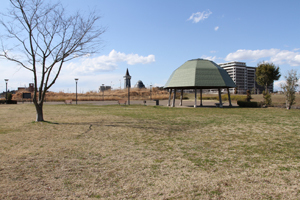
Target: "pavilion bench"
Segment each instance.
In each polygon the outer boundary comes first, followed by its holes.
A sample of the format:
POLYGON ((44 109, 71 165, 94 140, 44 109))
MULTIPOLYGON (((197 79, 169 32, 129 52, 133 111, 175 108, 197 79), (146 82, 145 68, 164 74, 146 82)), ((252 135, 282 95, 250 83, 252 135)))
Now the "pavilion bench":
POLYGON ((126 105, 127 101, 125 99, 122 99, 118 100, 118 103, 119 105, 122 104, 126 105))
POLYGON ((159 105, 159 100, 157 99, 152 100, 155 101, 157 106, 159 105))
MULTIPOLYGON (((220 103, 215 103, 216 107, 220 107, 220 103)), ((221 105, 223 108, 223 103, 221 105)))
POLYGON ((65 100, 65 104, 72 104, 72 100, 65 100))

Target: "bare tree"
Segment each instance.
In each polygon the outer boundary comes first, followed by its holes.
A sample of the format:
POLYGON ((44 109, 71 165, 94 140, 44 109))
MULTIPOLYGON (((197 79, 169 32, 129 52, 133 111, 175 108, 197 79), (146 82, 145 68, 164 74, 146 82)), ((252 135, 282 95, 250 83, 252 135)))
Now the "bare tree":
POLYGON ((296 90, 298 86, 298 80, 299 80, 297 75, 297 71, 293 70, 289 71, 288 70, 288 75, 286 76, 285 77, 286 80, 284 84, 281 84, 281 88, 282 88, 286 97, 286 108, 289 110, 293 104, 295 104, 295 97, 296 90))
POLYGON ((60 73, 64 63, 72 59, 85 55, 95 53, 101 42, 99 36, 105 32, 105 28, 96 26, 100 18, 93 12, 85 16, 79 14, 78 12, 71 16, 66 16, 64 8, 60 3, 54 4, 49 4, 42 0, 10 0, 11 5, 11 9, 8 13, 1 16, 0 23, 6 30, 6 35, 1 35, 2 50, 0 57, 16 63, 26 69, 32 71, 34 80, 34 91, 33 100, 37 114, 36 121, 44 121, 43 112, 43 104, 46 92, 56 81, 60 73), (8 48, 5 46, 4 41, 9 44, 8 48))

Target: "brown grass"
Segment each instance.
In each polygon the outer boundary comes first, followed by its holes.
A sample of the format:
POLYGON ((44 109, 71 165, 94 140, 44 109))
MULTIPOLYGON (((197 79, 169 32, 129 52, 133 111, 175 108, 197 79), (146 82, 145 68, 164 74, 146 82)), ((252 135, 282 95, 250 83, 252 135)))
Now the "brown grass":
POLYGON ((300 161, 300 124, 300 111, 275 108, 258 109, 236 108, 232 109, 202 108, 196 109, 141 106, 48 105, 44 106, 45 118, 51 122, 39 123, 32 122, 35 116, 34 106, 29 104, 20 104, 16 105, 0 105, 0 199, 299 199, 300 161))
MULTIPOLYGON (((78 101, 114 101, 122 99, 126 99, 128 94, 128 89, 123 89, 121 90, 113 90, 105 91, 104 93, 100 92, 94 92, 92 91, 84 93, 78 93, 78 101)), ((46 96, 46 101, 60 101, 71 100, 76 101, 76 93, 52 92, 48 92, 46 96)), ((130 93, 131 100, 146 100, 150 99, 150 93, 149 89, 143 89, 131 88, 130 93)), ((151 95, 152 99, 164 100, 169 98, 168 90, 161 90, 158 88, 153 88, 151 95)), ((282 94, 278 94, 274 93, 276 94, 272 94, 272 102, 274 106, 285 107, 285 96, 282 94)), ((218 99, 218 94, 202 94, 203 99, 218 99)), ((251 101, 261 102, 263 99, 262 93, 258 95, 251 95, 253 99, 251 101)), ((22 96, 22 92, 19 92, 13 95, 13 100, 23 101, 22 96)), ((236 102, 238 98, 239 100, 244 96, 246 99, 246 95, 231 95, 232 102, 236 102)), ((194 100, 194 93, 185 93, 183 98, 194 100)), ((296 94, 296 104, 292 107, 300 107, 300 94, 296 94)), ((175 94, 178 100, 180 97, 180 93, 175 94)), ((227 98, 222 100, 227 102, 227 98)), ((200 98, 199 93, 197 98, 200 98)), ((227 96, 224 94, 222 98, 224 98, 224 95, 227 96)))
MULTIPOLYGON (((285 105, 285 100, 286 98, 284 94, 272 94, 271 96, 272 100, 272 104, 275 106, 280 106, 284 107, 285 105)), ((258 102, 263 101, 263 96, 261 95, 252 95, 252 98, 254 98, 250 101, 256 101, 258 102)), ((295 107, 300 107, 300 94, 296 94, 295 104, 294 107, 297 106, 295 107)))
MULTIPOLYGON (((279 94, 275 93, 271 95, 272 100, 272 104, 277 107, 285 107, 285 98, 286 98, 284 94, 279 94)), ((253 95, 252 93, 251 97, 252 97, 251 101, 260 102, 264 101, 263 100, 263 95, 261 94, 253 95)), ((203 99, 218 99, 218 94, 203 94, 203 99)), ((231 94, 231 100, 234 102, 238 101, 235 99, 242 99, 241 97, 247 98, 246 97, 246 95, 236 94, 238 95, 231 94)), ((298 92, 296 95, 295 104, 293 107, 300 107, 300 95, 298 92)), ((193 99, 194 98, 194 94, 188 93, 190 94, 185 94, 189 99, 193 99)), ((223 101, 227 101, 227 95, 223 93, 222 97, 223 101), (224 99, 223 100, 224 95, 226 98, 224 99)), ((199 97, 199 94, 198 95, 199 97)))
MULTIPOLYGON (((104 91, 104 93, 100 92, 94 92, 92 91, 84 93, 78 93, 77 96, 78 101, 103 101, 101 100, 107 101, 123 99, 128 97, 128 91, 127 89, 124 89, 120 90, 112 90, 104 91)), ((76 99, 76 95, 75 93, 53 92, 48 92, 45 97, 46 101, 58 101, 71 100, 75 101, 76 99)), ((130 96, 132 100, 145 100, 150 99, 150 90, 148 89, 143 89, 131 88, 130 91, 130 96)), ((168 97, 168 92, 165 90, 161 90, 157 88, 153 88, 151 95, 152 99, 160 99, 158 100, 167 99, 168 97)), ((22 92, 20 92, 13 95, 13 100, 22 101, 22 92)))

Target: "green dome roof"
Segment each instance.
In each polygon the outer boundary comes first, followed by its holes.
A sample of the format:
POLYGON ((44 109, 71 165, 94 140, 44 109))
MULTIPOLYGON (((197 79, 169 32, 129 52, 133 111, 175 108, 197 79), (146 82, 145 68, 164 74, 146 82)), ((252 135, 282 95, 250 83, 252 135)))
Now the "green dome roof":
POLYGON ((213 61, 201 59, 194 59, 186 62, 174 71, 167 82, 164 87, 167 88, 196 88, 194 87, 201 88, 230 88, 237 87, 233 81, 225 70, 215 63, 213 61))

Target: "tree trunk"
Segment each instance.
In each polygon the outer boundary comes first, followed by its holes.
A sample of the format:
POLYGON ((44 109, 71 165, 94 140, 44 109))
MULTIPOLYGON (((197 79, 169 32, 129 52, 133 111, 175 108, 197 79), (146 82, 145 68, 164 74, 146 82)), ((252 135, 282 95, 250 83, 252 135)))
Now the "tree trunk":
POLYGON ((41 102, 40 104, 36 102, 34 102, 36 110, 36 122, 39 122, 44 121, 43 114, 43 105, 41 102))
POLYGON ((293 105, 288 101, 290 100, 286 100, 286 109, 289 110, 291 109, 291 105, 293 105))

